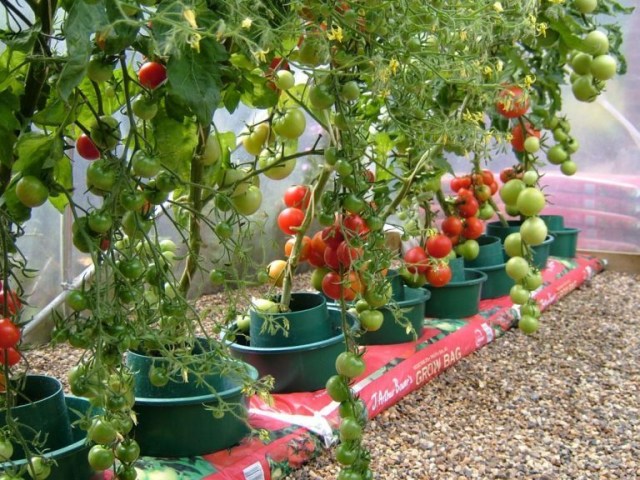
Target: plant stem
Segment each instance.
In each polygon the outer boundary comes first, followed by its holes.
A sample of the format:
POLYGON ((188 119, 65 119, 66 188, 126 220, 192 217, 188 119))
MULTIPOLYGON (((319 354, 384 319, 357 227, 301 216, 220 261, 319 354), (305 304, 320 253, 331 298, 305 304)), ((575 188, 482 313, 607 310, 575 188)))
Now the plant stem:
POLYGON ((302 245, 302 241, 314 217, 314 207, 319 200, 322 193, 333 171, 331 167, 325 164, 325 165, 318 178, 315 186, 313 190, 313 195, 303 221, 296 234, 294 245, 287 263, 287 269, 283 281, 282 294, 280 300, 280 311, 286 311, 289 309, 289 305, 291 298, 293 271, 297 268, 302 245))
POLYGON ((398 194, 393 200, 385 209, 381 216, 382 219, 385 219, 395 211, 398 206, 410 191, 416 176, 423 171, 426 165, 431 159, 441 148, 441 147, 438 141, 437 144, 426 151, 420 158, 408 177, 402 180, 403 185, 398 194))
POLYGON ((202 243, 200 224, 198 213, 202 210, 204 204, 202 198, 203 189, 201 185, 203 176, 204 168, 203 164, 198 159, 205 149, 210 130, 210 126, 199 125, 200 132, 199 139, 194 156, 191 163, 190 179, 191 185, 189 191, 189 202, 193 209, 189 214, 188 236, 189 240, 188 245, 188 251, 186 259, 186 263, 179 282, 179 289, 182 294, 186 295, 192 283, 193 275, 197 268, 199 255, 202 243))

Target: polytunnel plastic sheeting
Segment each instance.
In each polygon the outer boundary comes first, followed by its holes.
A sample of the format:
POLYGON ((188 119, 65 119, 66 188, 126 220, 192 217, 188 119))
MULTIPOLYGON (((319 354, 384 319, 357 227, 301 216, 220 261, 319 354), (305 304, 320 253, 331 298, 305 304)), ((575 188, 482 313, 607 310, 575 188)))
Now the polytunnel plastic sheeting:
MULTIPOLYGON (((277 480, 319 454, 322 448, 334 442, 334 432, 338 425, 338 403, 331 400, 324 389, 314 392, 305 392, 273 395, 274 403, 270 406, 256 397, 250 399, 250 422, 254 428, 268 431, 268 441, 248 437, 237 447, 199 457, 171 459, 144 457, 135 464, 140 471, 139 479, 224 480, 277 480)), ((391 345, 368 346, 365 355, 367 367, 366 372, 351 385, 367 406, 368 416, 372 418, 399 401, 411 392, 423 386, 464 357, 492 342, 513 327, 520 313, 507 296, 496 299, 484 300, 480 303, 480 313, 465 319, 426 319, 423 335, 415 342, 391 345)), ((595 259, 584 257, 565 259, 551 257, 543 273, 544 285, 534 293, 542 309, 556 302, 603 269, 604 264, 595 259)), ((94 480, 112 480, 111 471, 97 476, 94 480)))

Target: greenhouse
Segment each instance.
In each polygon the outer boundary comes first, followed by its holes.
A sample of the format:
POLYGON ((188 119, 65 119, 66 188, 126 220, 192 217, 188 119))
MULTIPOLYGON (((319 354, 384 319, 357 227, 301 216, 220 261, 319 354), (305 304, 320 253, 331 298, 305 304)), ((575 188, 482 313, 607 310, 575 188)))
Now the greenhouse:
POLYGON ((640 301, 640 114, 634 92, 640 88, 640 22, 632 0, 433 0, 334 1, 212 0, 0 0, 0 480, 53 480, 506 479, 640 479, 640 341, 633 333, 640 301))

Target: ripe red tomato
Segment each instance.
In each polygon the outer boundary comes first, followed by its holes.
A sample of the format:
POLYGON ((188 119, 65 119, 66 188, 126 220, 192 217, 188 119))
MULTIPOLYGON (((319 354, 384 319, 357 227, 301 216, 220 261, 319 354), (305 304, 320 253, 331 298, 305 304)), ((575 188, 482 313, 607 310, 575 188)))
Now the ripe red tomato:
POLYGON ((426 274, 427 280, 432 286, 437 287, 441 287, 449 283, 452 277, 452 273, 450 268, 448 264, 442 263, 438 263, 427 270, 426 274))
POLYGON ((323 277, 322 282, 322 290, 325 295, 330 298, 336 300, 340 299, 342 287, 341 288, 342 279, 340 275, 336 272, 330 271, 323 277))
POLYGON ((334 226, 325 227, 321 232, 321 237, 322 238, 318 239, 323 241, 325 245, 325 248, 329 247, 330 248, 337 249, 338 245, 344 240, 344 236, 338 227, 334 225, 334 226))
POLYGON ((312 250, 313 250, 319 253, 323 253, 325 248, 326 248, 326 244, 324 240, 323 239, 323 233, 322 231, 318 231, 312 236, 311 240, 311 244, 312 250))
POLYGON ((533 127, 530 123, 526 123, 526 136, 523 132, 522 125, 518 122, 512 129, 511 133, 512 137, 511 142, 513 149, 517 152, 524 152, 524 143, 526 138, 530 136, 541 137, 541 132, 533 128, 533 127))
POLYGON ((0 348, 5 349, 14 348, 20 340, 21 336, 20 329, 8 318, 2 318, 0 321, 0 348))
POLYGON ((408 270, 412 273, 424 273, 428 270, 429 266, 429 258, 423 248, 419 246, 417 246, 410 249, 405 253, 404 257, 404 261, 406 265, 408 270))
POLYGON ((304 220, 305 214, 301 209, 291 207, 287 207, 278 216, 277 223, 282 232, 288 235, 293 235, 297 233, 297 229, 301 226, 304 220))
POLYGON ((530 101, 528 96, 520 87, 514 86, 509 86, 500 92, 496 104, 496 108, 499 114, 507 118, 518 118, 525 114, 529 110, 530 101))
POLYGON ((324 251, 323 258, 325 265, 330 268, 337 271, 340 267, 340 263, 337 254, 337 249, 328 246, 324 251))
POLYGON ((441 229, 447 236, 452 237, 456 236, 461 234, 463 230, 463 225, 462 221, 459 217, 455 216, 447 216, 443 221, 441 225, 441 229))
POLYGON ((22 308, 22 304, 18 296, 15 291, 11 290, 0 290, 0 314, 14 315, 22 308))
MULTIPOLYGON (((305 235, 302 239, 298 261, 302 262, 307 261, 312 250, 311 243, 311 238, 305 235)), ((290 257, 296 239, 293 237, 286 241, 284 248, 284 252, 286 257, 290 257)))
POLYGON ((317 268, 323 267, 325 266, 324 257, 324 251, 320 253, 312 248, 309 252, 307 260, 310 265, 317 268))
POLYGON ((476 217, 470 217, 465 219, 465 225, 462 233, 465 238, 470 239, 476 239, 481 236, 484 230, 484 224, 481 220, 476 217))
POLYGON ((21 360, 21 356, 19 352, 15 348, 11 347, 12 348, 4 349, 0 350, 0 364, 12 366, 16 364, 21 360))
POLYGON ((516 172, 513 167, 509 167, 504 169, 500 172, 500 179, 502 183, 506 183, 510 180, 516 178, 518 176, 516 172))
POLYGON ((471 196, 473 197, 467 198, 458 198, 457 204, 457 208, 459 215, 466 218, 473 217, 477 213, 479 208, 479 204, 475 197, 471 196))
POLYGON ((157 62, 147 62, 141 66, 138 75, 138 79, 141 85, 150 89, 155 89, 166 80, 167 76, 166 69, 163 65, 157 62))
POLYGON ((362 253, 362 249, 350 246, 347 241, 341 242, 336 251, 338 261, 342 265, 344 269, 349 269, 354 261, 361 257, 362 253))
POLYGON ((453 192, 457 192, 462 186, 461 184, 461 180, 459 177, 455 177, 451 179, 450 183, 450 187, 453 192))
POLYGON ((301 209, 305 209, 308 207, 310 200, 310 188, 305 185, 297 185, 289 187, 285 191, 283 197, 284 202, 287 207, 292 207, 301 209))
POLYGON ((428 238, 426 244, 425 248, 429 255, 436 258, 443 258, 449 255, 452 249, 452 242, 446 235, 442 234, 437 234, 428 238))
POLYGON ((490 185, 490 184, 495 182, 495 179, 493 173, 489 170, 486 169, 482 170, 483 183, 486 185, 490 185))
POLYGON ((365 236, 369 233, 369 229, 364 219, 360 215, 356 214, 350 214, 345 216, 342 222, 342 224, 345 234, 349 236, 365 236))
POLYGON ((87 160, 97 160, 100 156, 100 152, 99 150, 89 136, 83 133, 78 138, 76 141, 76 150, 79 155, 83 158, 87 160))

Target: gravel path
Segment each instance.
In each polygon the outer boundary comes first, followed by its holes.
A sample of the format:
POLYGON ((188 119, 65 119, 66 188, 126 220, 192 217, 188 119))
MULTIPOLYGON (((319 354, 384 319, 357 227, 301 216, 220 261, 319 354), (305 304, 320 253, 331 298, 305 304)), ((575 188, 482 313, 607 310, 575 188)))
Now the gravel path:
MULTIPOLYGON (((539 333, 529 338, 515 330, 459 363, 373 420, 364 434, 373 457, 372 466, 378 479, 549 479, 640 479, 640 342, 638 312, 640 305, 640 276, 604 272, 545 312, 539 333)), ((330 454, 325 454, 291 475, 289 479, 334 479, 338 470, 330 454)))

